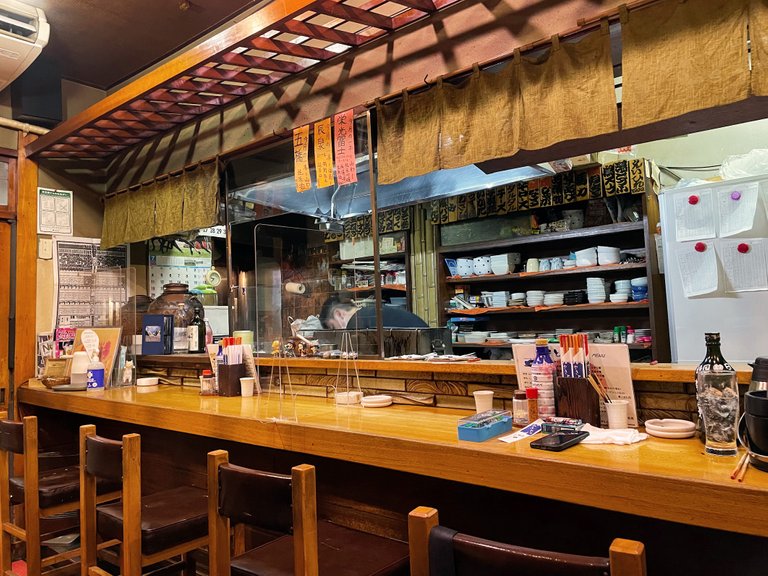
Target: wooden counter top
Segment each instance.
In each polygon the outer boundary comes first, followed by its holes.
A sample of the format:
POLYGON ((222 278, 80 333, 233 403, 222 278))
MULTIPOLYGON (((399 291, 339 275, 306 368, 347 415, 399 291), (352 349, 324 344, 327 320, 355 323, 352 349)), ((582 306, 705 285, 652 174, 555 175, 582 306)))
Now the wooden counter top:
MULTIPOLYGON (((358 359, 357 364, 358 370, 373 371, 422 372, 443 373, 456 373, 494 375, 516 375, 514 362, 506 360, 482 360, 474 362, 459 362, 451 363, 371 359, 358 359)), ((696 364, 649 363, 632 363, 632 379, 640 381, 671 382, 693 382, 696 364)), ((344 361, 318 358, 292 358, 282 360, 283 365, 293 368, 315 368, 336 370, 344 361)), ((155 364, 171 364, 180 365, 191 362, 207 363, 207 357, 201 354, 187 355, 152 356, 143 357, 151 360, 155 364)), ((738 373, 739 384, 749 384, 752 370, 747 363, 733 365, 738 373)), ((258 363, 262 366, 273 366, 277 362, 272 358, 259 358, 258 363)))
POLYGON ((55 393, 33 383, 18 390, 21 403, 169 430, 332 458, 490 487, 610 510, 753 535, 768 536, 768 474, 751 469, 741 485, 728 477, 738 458, 706 456, 699 440, 665 440, 653 438, 631 446, 580 445, 560 453, 531 450, 527 439, 510 445, 494 439, 481 443, 457 441, 457 419, 467 413, 462 410, 395 405, 381 409, 366 409, 358 406, 336 407, 332 400, 297 396, 294 402, 267 394, 251 398, 200 397, 194 390, 176 386, 161 386, 152 392, 132 387, 93 392, 55 393))

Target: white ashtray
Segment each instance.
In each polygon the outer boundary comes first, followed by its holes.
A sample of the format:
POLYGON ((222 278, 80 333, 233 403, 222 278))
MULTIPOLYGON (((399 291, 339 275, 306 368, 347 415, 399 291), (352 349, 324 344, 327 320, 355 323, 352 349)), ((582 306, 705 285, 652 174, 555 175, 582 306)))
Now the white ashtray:
POLYGON ((360 403, 364 407, 386 407, 392 404, 392 397, 389 395, 373 395, 363 397, 360 403))
POLYGON ((141 378, 137 378, 136 385, 140 387, 144 387, 157 386, 159 382, 159 377, 145 377, 141 378))
POLYGON ((645 429, 647 433, 655 437, 676 439, 687 438, 694 436, 696 427, 695 423, 686 420, 674 419, 652 419, 645 422, 645 429))
POLYGON ((362 392, 358 391, 352 391, 348 392, 336 392, 335 397, 336 404, 343 405, 350 405, 359 404, 363 396, 362 392))

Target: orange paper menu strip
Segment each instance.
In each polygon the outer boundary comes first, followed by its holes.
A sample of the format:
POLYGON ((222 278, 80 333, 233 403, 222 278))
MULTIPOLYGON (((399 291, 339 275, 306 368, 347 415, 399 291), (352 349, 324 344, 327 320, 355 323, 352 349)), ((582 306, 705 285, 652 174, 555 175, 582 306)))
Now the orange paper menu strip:
POLYGON ((335 130, 334 139, 335 147, 336 177, 339 185, 343 185, 357 182, 354 141, 354 122, 353 109, 334 115, 334 126, 335 130))
POLYGON ((334 185, 333 165, 333 153, 331 135, 331 121, 329 117, 323 120, 314 124, 314 146, 315 168, 318 188, 322 188, 329 187, 334 185))
POLYGON ((294 129, 293 133, 294 155, 294 167, 296 188, 297 192, 301 192, 311 189, 311 179, 309 167, 308 153, 309 143, 309 124, 304 126, 294 129))

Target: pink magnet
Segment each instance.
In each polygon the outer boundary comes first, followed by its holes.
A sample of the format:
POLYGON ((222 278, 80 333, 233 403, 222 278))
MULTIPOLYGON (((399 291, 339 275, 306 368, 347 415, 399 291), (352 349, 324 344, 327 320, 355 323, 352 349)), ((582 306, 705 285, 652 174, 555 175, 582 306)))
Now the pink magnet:
POLYGON ((734 191, 730 194, 730 198, 735 201, 738 201, 741 197, 741 192, 738 191, 734 191))
POLYGON ((699 196, 695 195, 691 195, 688 199, 688 203, 691 205, 696 205, 699 201, 699 196))
POLYGON ((707 248, 706 244, 703 242, 697 242, 694 247, 694 249, 698 252, 705 252, 707 248))
POLYGON ((738 244, 737 249, 739 253, 744 254, 748 253, 750 249, 750 246, 746 243, 742 243, 738 244))

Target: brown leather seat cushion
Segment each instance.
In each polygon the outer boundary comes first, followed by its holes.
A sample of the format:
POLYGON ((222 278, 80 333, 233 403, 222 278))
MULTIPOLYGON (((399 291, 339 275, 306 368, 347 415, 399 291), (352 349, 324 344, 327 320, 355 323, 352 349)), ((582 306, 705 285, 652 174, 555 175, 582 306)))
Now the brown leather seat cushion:
MULTIPOLYGON (((142 497, 141 506, 141 536, 142 554, 149 555, 185 542, 206 536, 208 531, 207 508, 207 494, 205 490, 188 486, 184 486, 142 497)), ((99 534, 106 539, 123 539, 122 501, 117 503, 97 506, 97 529, 99 534)))
MULTIPOLYGON (((79 488, 79 466, 72 466, 39 472, 39 495, 41 508, 47 508, 67 503, 78 502, 80 497, 79 488)), ((22 504, 24 500, 24 477, 15 477, 10 479, 10 496, 12 505, 22 504)), ((122 489, 120 483, 104 481, 100 479, 97 484, 97 490, 100 495, 122 489)))
MULTIPOLYGON (((329 522, 319 521, 318 526, 319 556, 319 572, 321 576, 362 576, 407 575, 409 571, 409 557, 407 544, 397 541, 346 528, 329 522)), ((293 536, 284 536, 233 559, 231 563, 231 575, 236 576, 294 576, 293 547, 293 536)))

